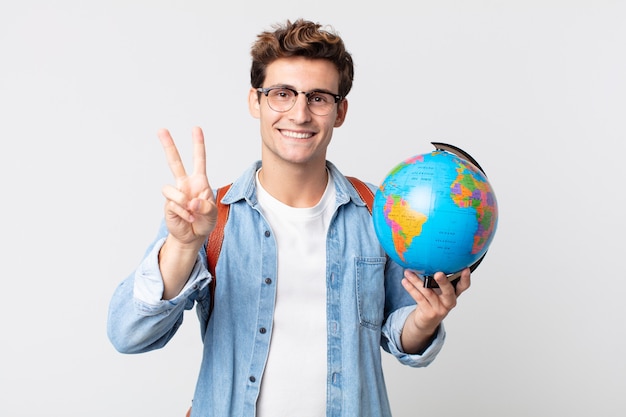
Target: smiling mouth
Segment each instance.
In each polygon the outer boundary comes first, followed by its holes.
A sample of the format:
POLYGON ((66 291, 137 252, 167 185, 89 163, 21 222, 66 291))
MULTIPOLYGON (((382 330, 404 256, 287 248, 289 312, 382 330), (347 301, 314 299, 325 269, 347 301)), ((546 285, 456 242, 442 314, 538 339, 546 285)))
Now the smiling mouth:
POLYGON ((296 139, 307 139, 313 136, 313 133, 309 132, 298 132, 286 130, 281 130, 281 133, 285 136, 296 139))

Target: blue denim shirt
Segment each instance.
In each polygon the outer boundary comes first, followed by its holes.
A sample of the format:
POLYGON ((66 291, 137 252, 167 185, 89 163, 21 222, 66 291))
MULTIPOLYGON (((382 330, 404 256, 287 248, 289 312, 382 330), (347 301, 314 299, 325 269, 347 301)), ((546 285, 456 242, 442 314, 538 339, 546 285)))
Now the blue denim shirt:
MULTIPOLYGON (((173 337, 183 320, 183 313, 195 305, 201 328, 204 352, 193 401, 192 416, 234 416, 253 417, 270 344, 276 290, 277 250, 271 229, 259 211, 255 185, 255 173, 261 163, 256 161, 231 187, 222 200, 231 207, 220 257, 216 267, 216 289, 214 310, 208 321, 210 274, 207 269, 206 248, 201 250, 187 284, 178 296, 170 300, 161 300, 163 286, 158 264, 158 252, 167 234, 164 223, 137 270, 117 287, 111 300, 108 321, 108 336, 117 350, 124 353, 139 353, 161 348, 173 337)), ((400 334, 407 315, 415 308, 415 302, 401 286, 403 269, 387 258, 376 237, 371 217, 364 203, 350 183, 331 162, 327 162, 335 183, 337 200, 327 237, 327 417, 386 417, 391 416, 381 363, 381 347, 407 366, 420 367, 430 364, 441 349, 445 338, 443 324, 431 345, 419 356, 402 352, 400 334)))

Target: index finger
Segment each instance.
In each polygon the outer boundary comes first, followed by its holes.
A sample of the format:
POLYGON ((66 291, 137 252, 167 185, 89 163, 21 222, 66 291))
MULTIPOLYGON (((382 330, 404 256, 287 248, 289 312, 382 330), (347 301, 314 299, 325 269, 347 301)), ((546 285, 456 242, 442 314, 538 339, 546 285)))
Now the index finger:
POLYGON ((200 127, 194 127, 192 132, 193 148, 194 174, 198 174, 206 176, 206 152, 205 148, 203 132, 200 127))
POLYGON ((172 138, 168 130, 166 129, 160 129, 158 132, 158 136, 166 155, 166 158, 171 171, 176 179, 186 177, 186 172, 178 151, 172 138))

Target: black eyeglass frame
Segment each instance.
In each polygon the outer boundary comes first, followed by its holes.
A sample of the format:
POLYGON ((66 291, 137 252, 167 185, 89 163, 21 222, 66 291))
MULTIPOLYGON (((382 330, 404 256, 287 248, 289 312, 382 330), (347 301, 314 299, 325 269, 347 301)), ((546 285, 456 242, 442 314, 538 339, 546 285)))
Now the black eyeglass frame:
MULTIPOLYGON (((335 104, 343 100, 343 96, 326 91, 318 90, 314 90, 307 92, 303 91, 299 91, 289 87, 280 87, 268 87, 266 88, 260 87, 256 89, 259 94, 262 94, 268 97, 268 94, 273 90, 288 90, 294 93, 294 97, 296 97, 300 94, 304 94, 307 100, 307 104, 310 104, 309 99, 310 95, 318 93, 327 94, 333 97, 335 104)), ((296 100, 294 100, 291 107, 289 109, 281 111, 272 108, 272 110, 279 112, 285 112, 291 110, 295 104, 296 100)))

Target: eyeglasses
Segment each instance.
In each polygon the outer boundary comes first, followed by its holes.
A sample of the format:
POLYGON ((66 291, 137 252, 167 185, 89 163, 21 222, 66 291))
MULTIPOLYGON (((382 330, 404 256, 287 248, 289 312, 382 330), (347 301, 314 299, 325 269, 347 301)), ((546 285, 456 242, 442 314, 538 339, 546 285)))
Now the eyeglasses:
POLYGON ((320 116, 328 115, 332 111, 335 104, 343 99, 342 96, 325 92, 313 90, 309 92, 299 91, 286 87, 272 87, 268 88, 257 88, 257 92, 264 94, 267 98, 268 104, 271 109, 277 112, 286 112, 293 108, 299 94, 304 94, 307 100, 309 110, 314 114, 320 116))

